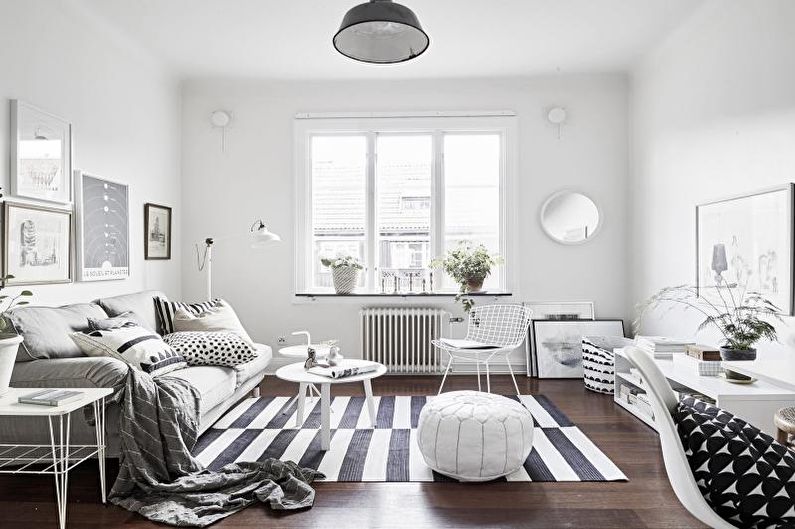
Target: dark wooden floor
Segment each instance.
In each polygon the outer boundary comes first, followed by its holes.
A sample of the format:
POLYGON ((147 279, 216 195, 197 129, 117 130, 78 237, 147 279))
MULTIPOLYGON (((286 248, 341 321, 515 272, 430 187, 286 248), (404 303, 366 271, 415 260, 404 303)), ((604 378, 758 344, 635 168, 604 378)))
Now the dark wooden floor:
MULTIPOLYGON (((309 511, 291 514, 276 514, 261 505, 255 505, 213 526, 219 529, 246 528, 441 528, 615 528, 627 529, 654 528, 686 529, 704 527, 690 516, 677 501, 667 481, 655 432, 612 403, 612 398, 585 391, 581 381, 523 379, 519 381, 522 394, 546 394, 560 408, 614 461, 631 480, 625 483, 500 483, 478 484, 434 483, 316 483, 316 505, 309 511)), ((0 529, 57 528, 57 521, 52 478, 48 476, 0 476, 0 529)), ((104 506, 99 502, 96 464, 90 463, 70 473, 68 527, 74 529, 123 527, 135 529, 161 527, 115 506, 104 506)), ((391 376, 373 381, 375 394, 432 395, 438 386, 438 377, 407 377, 391 376)), ((268 376, 262 386, 263 394, 286 395, 294 393, 295 387, 268 376)), ((473 389, 474 377, 459 376, 450 378, 446 389, 473 389)), ((512 389, 509 377, 492 377, 492 390, 509 394, 512 389)), ((341 394, 359 394, 360 385, 344 385, 334 389, 341 394)), ((109 483, 115 478, 117 465, 109 464, 109 483)))

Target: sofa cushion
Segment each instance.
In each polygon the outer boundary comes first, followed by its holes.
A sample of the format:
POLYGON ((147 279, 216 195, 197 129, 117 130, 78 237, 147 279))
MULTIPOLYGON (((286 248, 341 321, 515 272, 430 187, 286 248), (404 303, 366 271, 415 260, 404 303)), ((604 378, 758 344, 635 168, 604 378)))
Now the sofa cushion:
POLYGON ((184 357, 189 365, 194 366, 210 365, 232 367, 252 361, 258 355, 255 348, 236 334, 229 332, 175 332, 165 336, 164 340, 176 352, 184 357))
POLYGON ((115 328, 72 333, 71 337, 87 356, 107 356, 119 359, 144 372, 156 377, 187 366, 185 358, 177 353, 157 334, 128 321, 123 326, 115 328))
POLYGON ((162 335, 162 329, 159 325, 155 312, 155 298, 160 297, 166 297, 163 293, 159 291, 150 290, 100 299, 96 301, 107 313, 108 316, 114 317, 129 312, 134 313, 142 325, 152 331, 157 332, 162 335))
POLYGON ((180 378, 189 382, 198 390, 201 395, 200 411, 202 415, 232 396, 236 387, 236 379, 235 370, 231 368, 212 366, 195 366, 171 372, 167 376, 180 378))
POLYGON ((272 348, 263 344, 254 344, 257 351, 257 357, 251 361, 234 367, 236 374, 238 387, 259 374, 262 374, 269 364, 272 358, 272 348))
POLYGON ((217 300, 192 303, 177 302, 171 301, 164 297, 159 297, 155 299, 156 314, 158 323, 162 329, 162 334, 169 334, 174 332, 173 320, 178 310, 183 309, 193 314, 198 314, 211 308, 217 300))
POLYGON ((253 346, 253 341, 244 328, 231 305, 223 300, 218 300, 198 311, 192 311, 182 307, 177 309, 173 318, 173 332, 206 331, 221 331, 232 332, 253 346))
POLYGON ((17 357, 18 362, 40 359, 71 358, 84 356, 81 350, 70 337, 70 333, 88 330, 88 318, 103 319, 109 317, 99 305, 92 303, 85 303, 56 307, 25 306, 10 310, 7 314, 17 331, 23 336, 24 340, 20 347, 17 357))

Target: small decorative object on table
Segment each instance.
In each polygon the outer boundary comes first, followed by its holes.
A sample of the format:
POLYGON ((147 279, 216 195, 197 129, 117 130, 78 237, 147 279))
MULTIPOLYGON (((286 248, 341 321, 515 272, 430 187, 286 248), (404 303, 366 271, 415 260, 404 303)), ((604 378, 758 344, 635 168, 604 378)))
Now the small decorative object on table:
MULTIPOLYGON (((767 320, 771 319, 781 321, 784 314, 779 307, 758 292, 746 291, 744 287, 729 283, 718 273, 715 285, 709 290, 688 285, 675 286, 662 289, 639 306, 639 316, 635 323, 636 329, 647 310, 663 305, 682 305, 686 310, 691 309, 701 313, 705 318, 697 330, 702 330, 711 325, 723 335, 723 344, 720 348, 721 359, 725 361, 756 360, 756 350, 753 346, 762 339, 777 341, 776 328, 767 320)), ((752 378, 727 369, 725 373, 726 380, 743 381, 749 382, 752 378)))
POLYGON ((332 270, 332 278, 336 294, 349 294, 354 291, 358 283, 361 270, 363 270, 363 266, 356 257, 349 256, 339 256, 333 259, 329 258, 321 258, 321 263, 332 270))
POLYGON ((329 345, 329 351, 327 355, 327 361, 329 365, 333 367, 337 366, 341 363, 344 358, 344 356, 340 353, 340 349, 336 340, 330 340, 326 343, 329 345))
POLYGON ((489 253, 485 246, 481 244, 476 246, 467 241, 459 241, 458 246, 450 251, 443 257, 435 259, 431 262, 431 267, 444 269, 459 285, 459 292, 454 301, 461 302, 465 311, 469 312, 476 302, 469 297, 465 294, 482 291, 484 281, 491 273, 492 267, 503 262, 500 256, 489 253))
MULTIPOLYGON (((16 306, 25 305, 29 303, 22 298, 32 297, 33 293, 29 290, 23 290, 15 296, 11 297, 4 295, 0 296, 0 299, 4 300, 6 306, 0 313, 0 397, 8 392, 10 381, 16 358, 19 345, 24 339, 18 334, 11 323, 5 315, 8 310, 16 306)), ((10 275, 6 275, 0 278, 0 292, 5 287, 6 282, 14 277, 10 275)))

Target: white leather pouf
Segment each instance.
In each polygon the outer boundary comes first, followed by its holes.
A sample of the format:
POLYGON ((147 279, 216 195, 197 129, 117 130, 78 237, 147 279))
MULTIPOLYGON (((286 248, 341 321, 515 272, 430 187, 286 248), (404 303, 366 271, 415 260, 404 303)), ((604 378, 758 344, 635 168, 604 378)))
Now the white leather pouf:
POLYGON ((431 399, 423 408, 419 417, 417 437, 419 448, 428 466, 438 472, 462 481, 487 481, 513 473, 522 466, 531 452, 533 435, 533 420, 529 411, 517 401, 498 395, 473 391, 456 391, 442 394, 431 399))

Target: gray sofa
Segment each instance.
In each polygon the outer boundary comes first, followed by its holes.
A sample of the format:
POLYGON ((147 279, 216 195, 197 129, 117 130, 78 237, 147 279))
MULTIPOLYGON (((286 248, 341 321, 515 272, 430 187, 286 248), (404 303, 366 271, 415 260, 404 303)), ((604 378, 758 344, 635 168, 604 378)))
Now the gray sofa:
MULTIPOLYGON (((132 312, 140 325, 162 334, 162 330, 156 316, 154 298, 166 296, 158 291, 146 291, 102 299, 92 302, 61 307, 19 307, 9 313, 9 317, 24 339, 19 350, 11 381, 12 387, 109 387, 117 390, 122 386, 128 369, 126 364, 115 358, 85 357, 71 339, 68 333, 87 330, 87 317, 104 318, 132 312)), ((259 355, 254 361, 232 368, 209 366, 188 367, 167 374, 187 380, 201 393, 200 428, 202 432, 211 426, 227 410, 250 392, 256 392, 272 356, 271 348, 257 343, 259 355)), ((49 443, 49 432, 46 418, 14 418, 2 417, 0 421, 0 443, 49 443)), ((106 409, 108 455, 114 457, 118 455, 119 442, 116 430, 119 410, 115 403, 110 403, 106 409)), ((92 443, 94 439, 93 429, 81 413, 72 416, 72 444, 92 443)))

